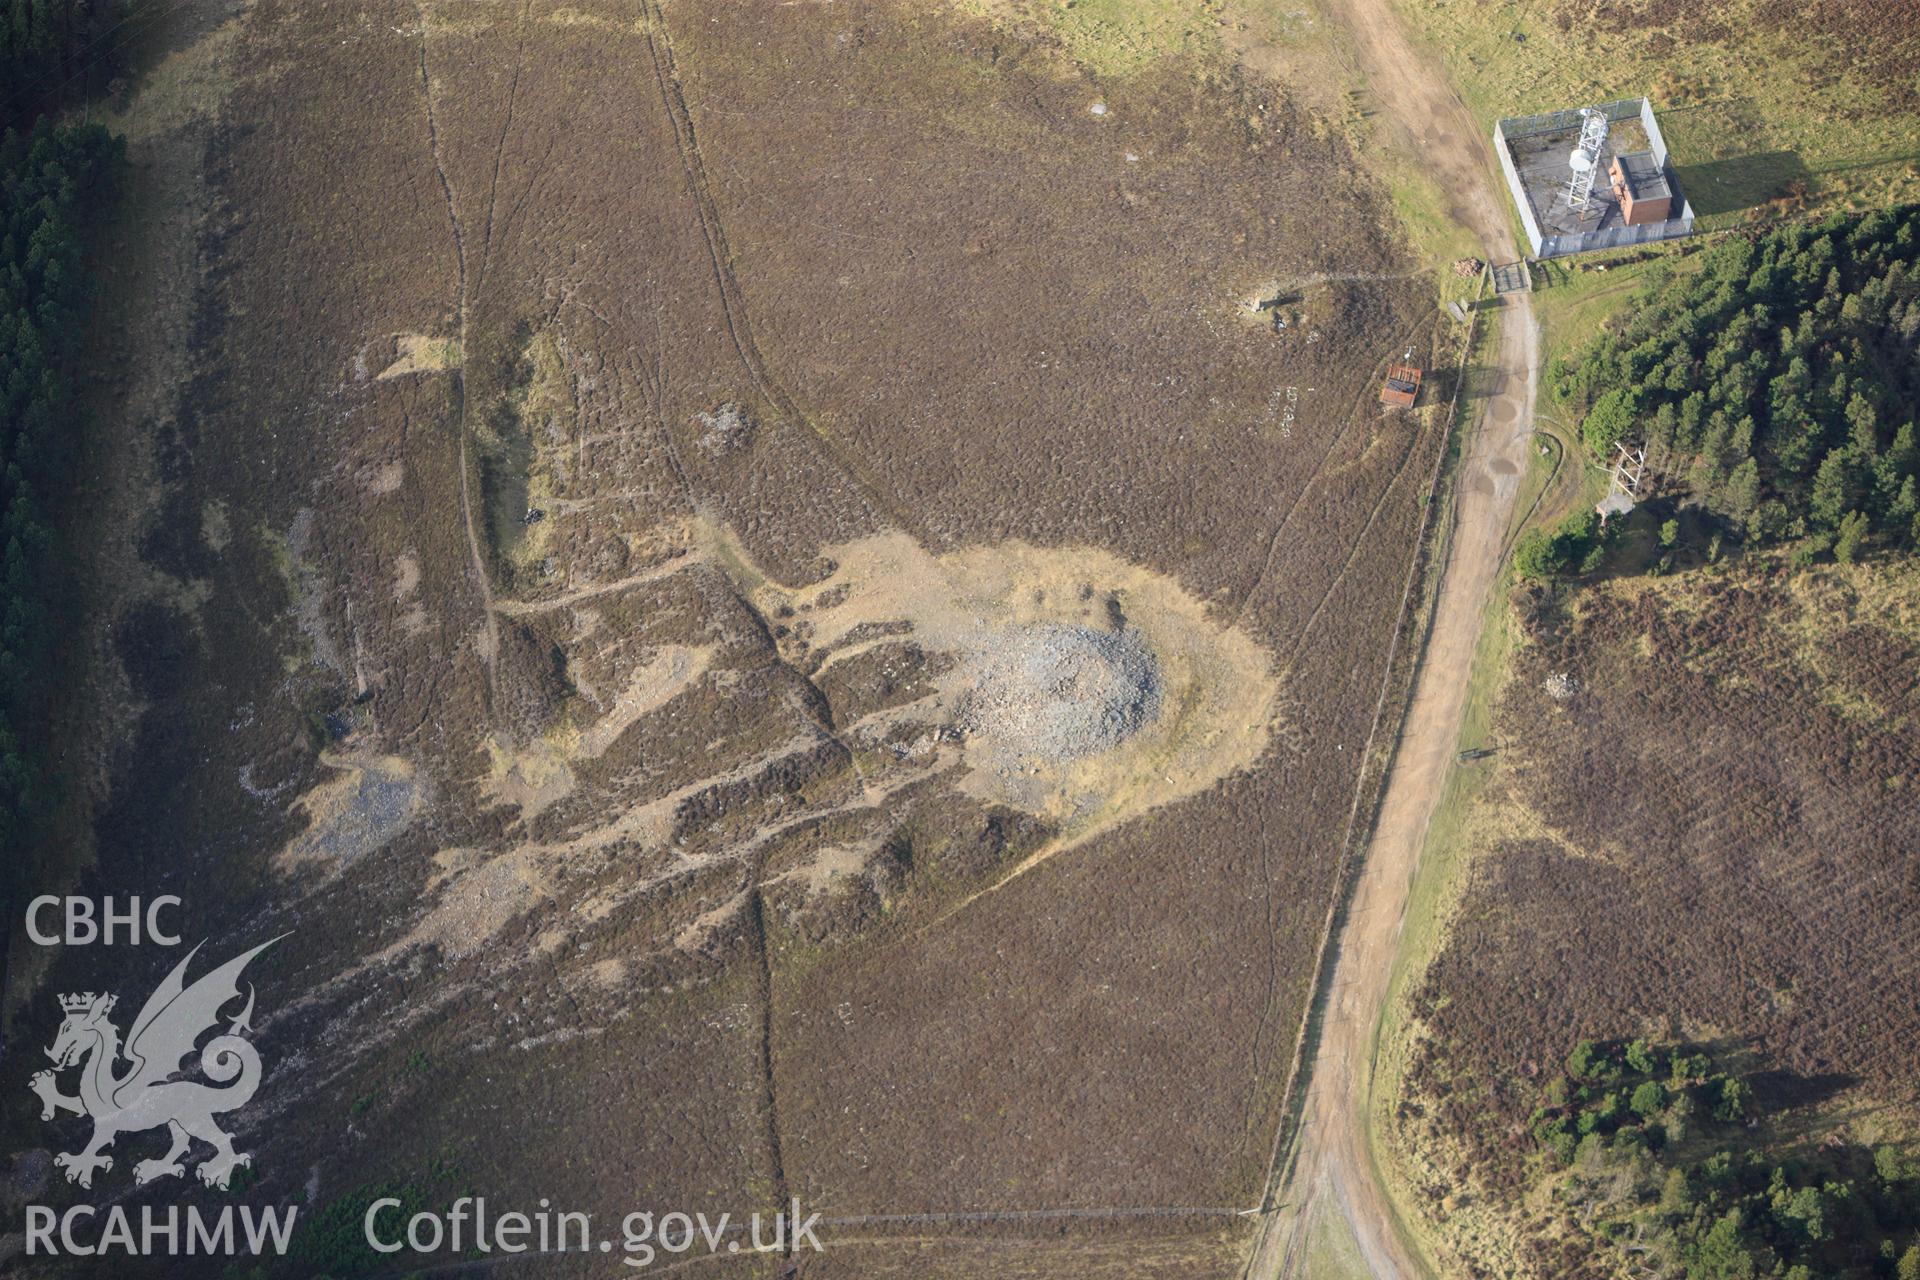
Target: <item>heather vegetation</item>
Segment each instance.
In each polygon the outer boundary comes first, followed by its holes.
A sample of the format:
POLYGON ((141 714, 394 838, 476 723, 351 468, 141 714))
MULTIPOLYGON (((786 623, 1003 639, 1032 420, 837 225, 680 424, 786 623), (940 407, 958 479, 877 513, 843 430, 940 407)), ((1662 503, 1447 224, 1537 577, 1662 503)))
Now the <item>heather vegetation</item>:
MULTIPOLYGON (((210 927, 265 927, 319 891, 318 917, 270 954, 320 997, 261 1048, 272 1072, 316 1042, 342 1046, 325 1072, 276 1087, 276 1122, 255 1147, 261 1200, 371 1185, 445 1147, 496 1202, 752 1207, 792 1193, 882 1211, 1252 1203, 1262 1194, 1310 991, 1323 924, 1381 760, 1356 748, 1399 706, 1419 615, 1406 587, 1447 440, 1444 402, 1381 420, 1367 390, 1379 352, 1413 342, 1456 363, 1431 291, 1342 135, 1263 77, 1198 81, 1183 62, 1110 81, 1075 71, 1053 41, 919 5, 743 6, 697 0, 619 14, 490 6, 370 17, 346 6, 217 6, 169 24, 128 101, 142 216, 123 230, 97 372, 115 443, 91 642, 93 734, 92 874, 104 894, 178 884, 210 927), (1002 770, 997 746, 1055 725, 987 659, 1001 635, 1119 635, 1120 703, 1064 754, 1065 799, 1030 759, 1002 770), (1240 320, 1244 289, 1312 277, 1297 288, 1317 341, 1240 320), (381 1040, 418 1033, 449 1069, 403 1092, 381 1040), (1116 996, 1064 1000, 1049 976, 1094 973, 1116 996), (1295 709, 1254 683, 1282 670, 1314 695, 1295 709), (1296 725, 1345 752, 1268 747, 1296 725), (414 1001, 389 976, 418 964, 434 999, 414 1001), (984 1007, 1028 1049, 979 1032, 984 1007), (1178 1142, 1159 1124, 1177 1080, 1178 1142), (556 955, 574 998, 549 999, 556 955), (989 993, 970 957, 996 955, 989 993)), ((1214 1258, 1253 1221, 1172 1222, 1158 1274, 1229 1274, 1214 1258)), ((1089 1219, 1047 1274, 1139 1274, 1089 1219)), ((942 1270, 1003 1274, 996 1238, 942 1270)), ((63 956, 48 989, 107 985, 63 956)), ((13 1110, 22 1144, 48 1142, 24 1102, 13 1110)))
POLYGON ((1555 393, 1580 417, 1582 442, 1596 461, 1609 462, 1620 442, 1644 443, 1663 488, 1702 508, 1723 534, 1753 544, 1798 543, 1802 561, 1830 552, 1845 562, 1873 547, 1910 549, 1920 538, 1920 454, 1914 411, 1920 388, 1920 205, 1863 215, 1836 215, 1816 224, 1781 227, 1759 237, 1727 239, 1706 252, 1701 270, 1661 278, 1584 350, 1552 369, 1555 393))
POLYGON ((1769 1127, 1752 1082, 1699 1049, 1634 1041, 1626 1045, 1581 1041, 1546 1087, 1528 1129, 1556 1167, 1553 1194, 1571 1234, 1598 1254, 1640 1274, 1685 1275, 1690 1280, 1749 1280, 1753 1277, 1908 1277, 1920 1271, 1920 1166, 1893 1145, 1867 1149, 1844 1142, 1794 1143, 1769 1127))

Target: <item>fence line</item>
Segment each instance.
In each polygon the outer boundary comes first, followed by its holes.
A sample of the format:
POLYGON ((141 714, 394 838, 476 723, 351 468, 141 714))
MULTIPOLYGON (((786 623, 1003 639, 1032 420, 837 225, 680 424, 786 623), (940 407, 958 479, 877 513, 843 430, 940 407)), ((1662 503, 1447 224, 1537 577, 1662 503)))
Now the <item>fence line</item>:
POLYGON ((1665 221, 1634 226, 1620 225, 1588 232, 1544 234, 1514 160, 1509 141, 1579 128, 1581 113, 1575 109, 1498 120, 1494 130, 1495 149, 1512 196, 1518 208, 1529 245, 1535 258, 1549 258, 1655 242, 1693 234, 1695 217, 1693 207, 1675 181, 1668 162, 1669 152, 1649 99, 1642 97, 1603 104, 1599 107, 1611 124, 1636 118, 1646 131, 1652 156, 1666 172, 1680 202, 1679 213, 1665 221))

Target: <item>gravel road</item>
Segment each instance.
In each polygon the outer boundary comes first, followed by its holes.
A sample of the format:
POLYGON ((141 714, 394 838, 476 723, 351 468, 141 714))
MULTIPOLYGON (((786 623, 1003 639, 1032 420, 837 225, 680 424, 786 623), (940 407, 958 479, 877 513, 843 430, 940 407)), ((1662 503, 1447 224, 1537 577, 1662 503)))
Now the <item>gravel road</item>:
MULTIPOLYGON (((1538 361, 1538 333, 1527 294, 1509 295, 1496 319, 1499 330, 1493 393, 1473 406, 1454 524, 1435 615, 1354 897, 1324 980, 1331 984, 1324 1025, 1311 1067, 1298 1139, 1272 1170, 1287 1212, 1269 1214, 1248 1264, 1250 1280, 1305 1274, 1306 1241, 1318 1214, 1337 1213, 1345 1219, 1373 1276, 1383 1280, 1423 1276, 1425 1271, 1395 1228, 1391 1206, 1375 1175, 1365 1119, 1372 1076, 1371 1050, 1403 929, 1412 878, 1454 753, 1485 602, 1496 579, 1529 445, 1538 361)), ((1492 262, 1512 261, 1517 255, 1490 139, 1484 138, 1430 55, 1411 45, 1389 0, 1326 0, 1329 17, 1347 28, 1362 72, 1402 147, 1417 149, 1441 186, 1454 194, 1453 216, 1475 232, 1492 262)))

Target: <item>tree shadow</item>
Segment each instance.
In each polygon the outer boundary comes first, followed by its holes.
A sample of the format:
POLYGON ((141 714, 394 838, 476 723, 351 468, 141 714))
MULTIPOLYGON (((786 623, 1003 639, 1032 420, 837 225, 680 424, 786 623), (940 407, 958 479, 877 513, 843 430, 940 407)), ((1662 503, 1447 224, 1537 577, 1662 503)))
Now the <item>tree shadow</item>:
POLYGON ((1776 150, 1673 167, 1684 195, 1691 201, 1696 215, 1704 217, 1741 210, 1803 194, 1813 175, 1797 152, 1776 150))
POLYGON ((1797 1113, 1812 1123, 1812 1129, 1819 1129, 1823 1121, 1812 1111, 1842 1096, 1861 1082, 1858 1076, 1843 1072, 1800 1073, 1770 1065, 1769 1057, 1756 1036, 1740 1036, 1707 1040, 1703 1046, 1721 1068, 1751 1084, 1757 1109, 1773 1118, 1776 1124, 1789 1113, 1797 1113))
POLYGON ((1756 1102, 1763 1111, 1771 1113, 1788 1109, 1814 1106, 1828 1101, 1844 1093, 1860 1081, 1851 1074, 1830 1072, 1812 1075, 1804 1075, 1785 1070, 1773 1069, 1755 1072, 1747 1078, 1754 1089, 1756 1102))
POLYGON ((1817 175, 1851 172, 1900 165, 1908 165, 1920 160, 1920 152, 1907 152, 1848 160, 1822 166, 1811 171, 1817 175))

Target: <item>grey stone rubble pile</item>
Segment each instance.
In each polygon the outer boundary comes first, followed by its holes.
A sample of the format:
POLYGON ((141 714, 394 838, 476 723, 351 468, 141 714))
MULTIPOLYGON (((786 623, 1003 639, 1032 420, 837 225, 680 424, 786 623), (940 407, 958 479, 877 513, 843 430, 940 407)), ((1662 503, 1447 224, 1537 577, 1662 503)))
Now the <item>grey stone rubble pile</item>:
POLYGON ((1157 659, 1138 632, 1055 623, 1030 625, 1011 634, 1003 643, 981 653, 972 663, 970 688, 959 704, 955 727, 968 739, 981 739, 999 754, 1059 763, 1113 749, 1153 718, 1160 705, 1161 683, 1157 659))

